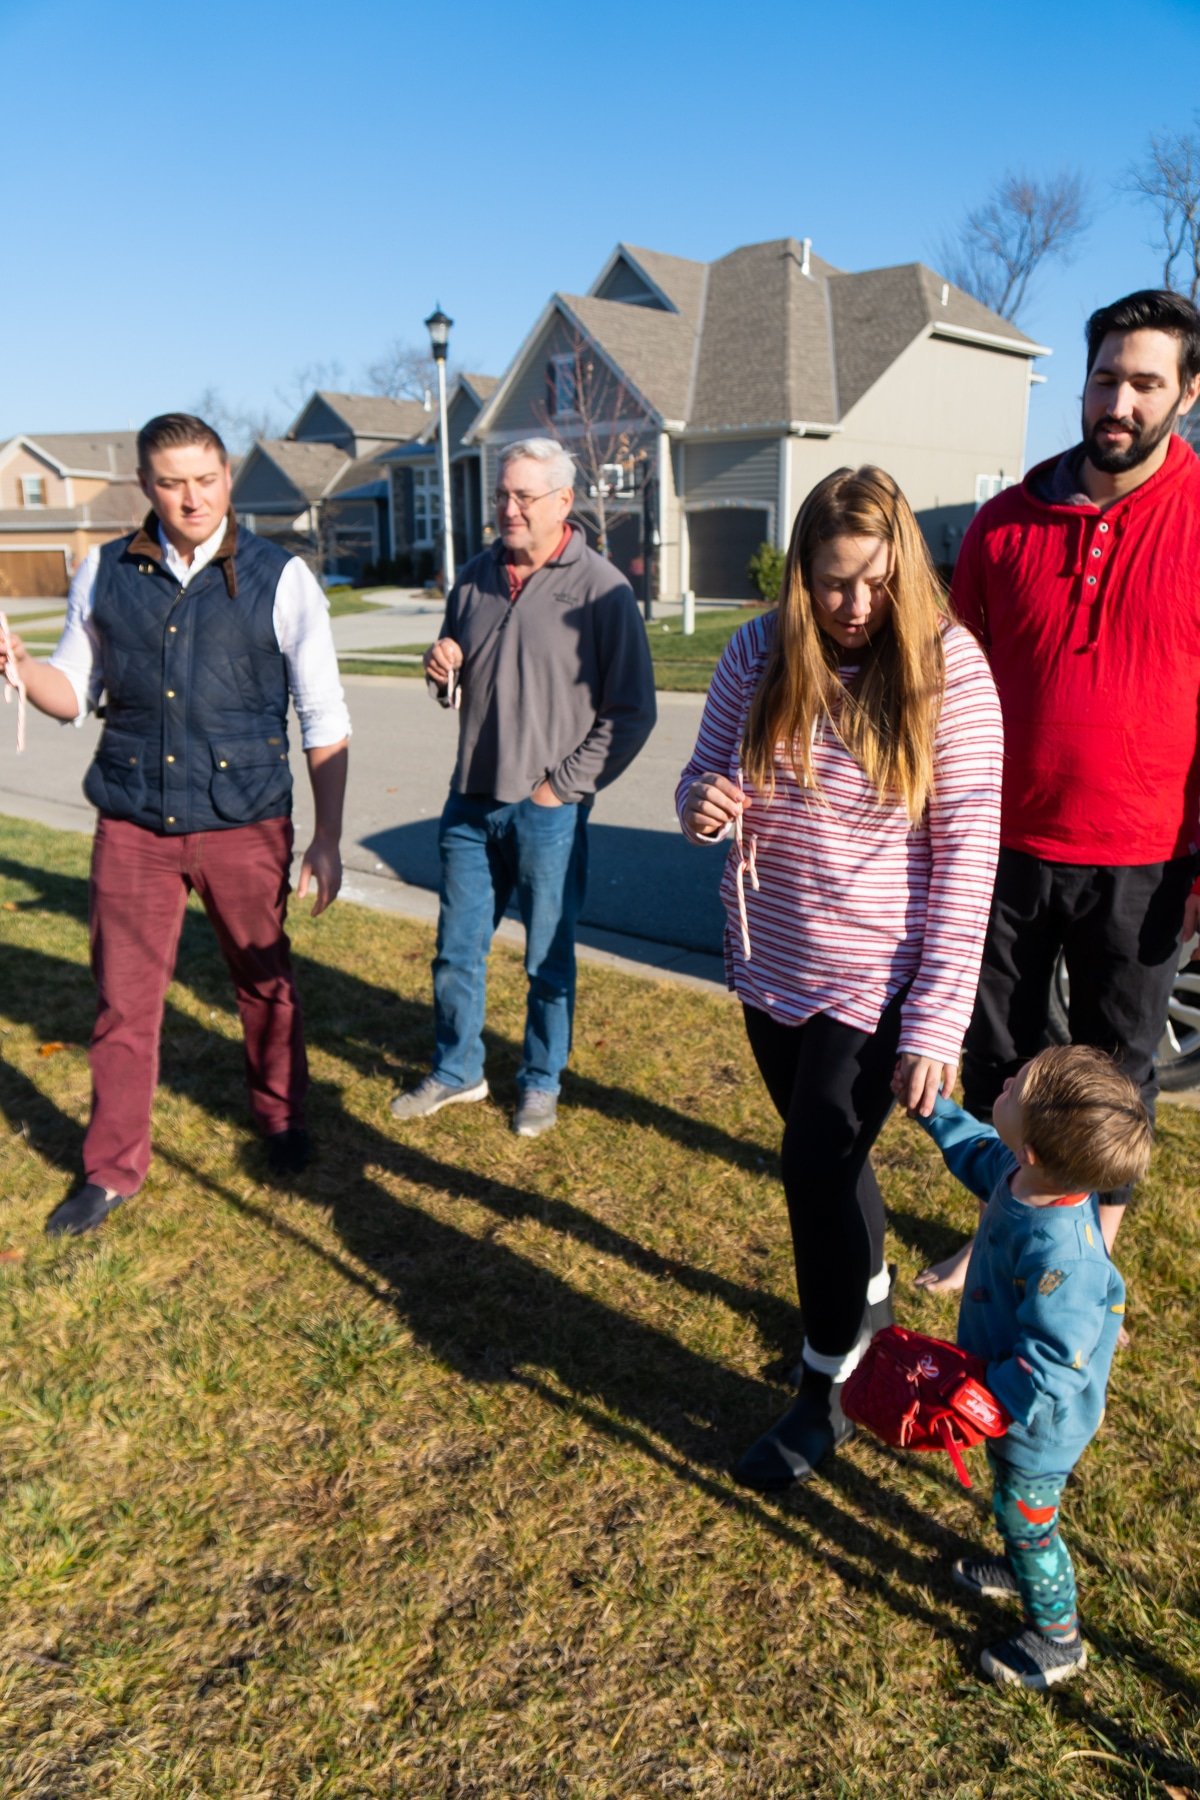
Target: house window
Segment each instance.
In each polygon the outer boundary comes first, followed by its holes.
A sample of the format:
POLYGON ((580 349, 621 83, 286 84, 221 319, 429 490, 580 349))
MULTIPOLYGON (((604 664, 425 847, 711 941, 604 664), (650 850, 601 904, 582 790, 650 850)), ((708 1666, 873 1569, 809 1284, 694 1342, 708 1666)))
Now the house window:
POLYGON ((976 479, 975 503, 977 508, 1002 491, 1014 485, 1012 478, 1007 478, 1002 474, 997 475, 978 475, 976 479))
POLYGON ((577 381, 576 358, 574 354, 563 354, 551 358, 552 413, 555 418, 575 415, 577 408, 577 381))
POLYGON ((44 476, 21 476, 20 483, 22 506, 30 508, 42 508, 46 506, 45 480, 44 476))
POLYGON ((441 515, 440 490, 436 471, 430 468, 412 470, 414 521, 413 542, 415 547, 433 546, 441 532, 441 515))

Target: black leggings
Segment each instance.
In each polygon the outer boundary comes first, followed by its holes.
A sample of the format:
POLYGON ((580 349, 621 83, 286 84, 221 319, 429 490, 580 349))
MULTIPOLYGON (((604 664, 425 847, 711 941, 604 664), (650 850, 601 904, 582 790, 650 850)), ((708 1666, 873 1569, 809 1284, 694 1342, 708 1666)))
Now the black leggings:
POLYGON ((903 991, 890 1002, 870 1035, 819 1013, 798 1026, 781 1024, 762 1011, 745 1005, 744 1016, 751 1049, 771 1098, 784 1123, 781 1157, 806 1342, 818 1354, 836 1356, 852 1350, 861 1328, 869 1280, 883 1265, 885 1217, 882 1198, 868 1157, 892 1104, 890 1083, 898 1052, 903 991))

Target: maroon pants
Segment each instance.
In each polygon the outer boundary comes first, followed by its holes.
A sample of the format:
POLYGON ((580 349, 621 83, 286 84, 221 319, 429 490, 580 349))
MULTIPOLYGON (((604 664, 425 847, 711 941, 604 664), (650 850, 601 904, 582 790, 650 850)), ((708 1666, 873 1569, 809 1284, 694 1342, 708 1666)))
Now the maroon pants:
POLYGON ((91 964, 97 987, 97 1017, 90 1050, 94 1106, 83 1149, 85 1178, 127 1196, 140 1188, 150 1161, 150 1111, 158 1076, 159 1042, 166 989, 173 973, 188 891, 199 893, 234 981, 244 1031, 245 1061, 252 1113, 259 1130, 268 1135, 302 1124, 308 1080, 301 1016, 285 929, 292 843, 292 824, 286 817, 228 829, 169 836, 102 815, 96 829, 90 885, 91 964))

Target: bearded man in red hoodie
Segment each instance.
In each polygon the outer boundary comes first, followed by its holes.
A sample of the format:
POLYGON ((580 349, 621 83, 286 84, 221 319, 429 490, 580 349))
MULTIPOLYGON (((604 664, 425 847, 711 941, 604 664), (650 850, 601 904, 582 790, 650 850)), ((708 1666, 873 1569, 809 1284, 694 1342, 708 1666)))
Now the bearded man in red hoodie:
MULTIPOLYGON (((1114 1054, 1154 1115, 1154 1053, 1164 1028, 1181 941, 1196 929, 1200 903, 1193 885, 1200 862, 1200 463, 1175 427, 1200 393, 1200 314, 1186 299, 1167 290, 1141 290, 1097 311, 1089 320, 1081 444, 1040 466, 981 508, 964 539, 953 581, 954 607, 986 650, 1001 702, 1005 737, 1000 859, 975 1011, 963 1050, 966 1109, 985 1120, 1003 1085, 1045 1042, 1052 973, 1061 950, 1069 977, 1070 1037, 1114 1054)), ((942 1290, 962 1286, 965 1251, 926 1271, 919 1282, 942 1290)), ((1130 1191, 1100 1195, 1103 1234, 1111 1250, 1130 1191)))

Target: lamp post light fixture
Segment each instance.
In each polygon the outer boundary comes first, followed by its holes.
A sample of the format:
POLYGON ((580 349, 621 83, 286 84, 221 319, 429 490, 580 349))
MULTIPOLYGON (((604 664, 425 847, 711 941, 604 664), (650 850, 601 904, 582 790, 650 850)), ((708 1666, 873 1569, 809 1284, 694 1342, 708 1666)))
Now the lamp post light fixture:
POLYGON ((424 322, 428 330, 437 371, 439 412, 440 477, 442 496, 444 591, 448 596, 455 577, 452 510, 450 478, 445 366, 449 334, 454 322, 438 306, 424 322))

